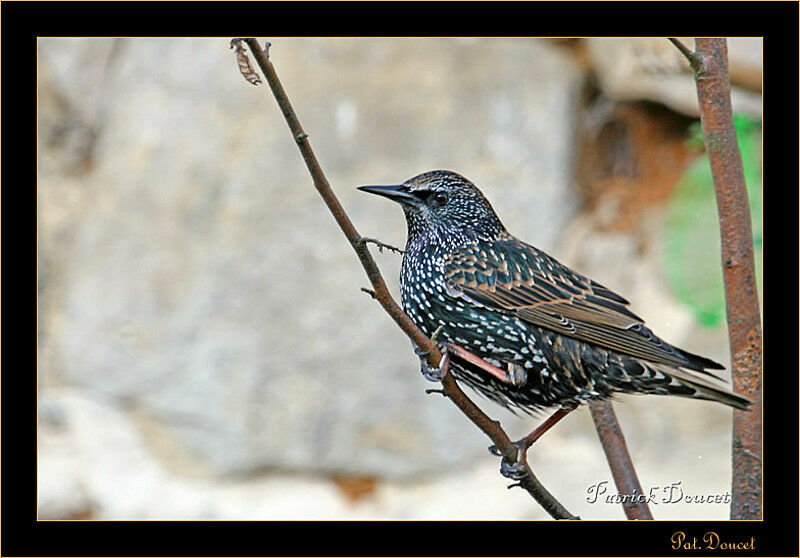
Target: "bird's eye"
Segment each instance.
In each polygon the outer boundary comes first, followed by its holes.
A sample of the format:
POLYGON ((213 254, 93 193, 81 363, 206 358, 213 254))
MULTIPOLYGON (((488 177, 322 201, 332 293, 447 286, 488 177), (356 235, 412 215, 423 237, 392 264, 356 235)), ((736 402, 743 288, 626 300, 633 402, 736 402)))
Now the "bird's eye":
POLYGON ((440 192, 434 195, 433 199, 434 205, 441 206, 445 205, 447 203, 448 199, 448 198, 447 194, 443 192, 440 192))

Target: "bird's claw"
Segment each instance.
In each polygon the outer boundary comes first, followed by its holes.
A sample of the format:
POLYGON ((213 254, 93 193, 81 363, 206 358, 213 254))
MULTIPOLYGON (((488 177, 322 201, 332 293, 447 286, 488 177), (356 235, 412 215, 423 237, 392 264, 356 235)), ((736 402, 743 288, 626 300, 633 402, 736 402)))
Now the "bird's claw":
POLYGON ((527 458, 526 453, 528 449, 519 442, 515 442, 514 445, 517 449, 517 455, 514 464, 510 464, 506 457, 500 451, 495 445, 489 446, 488 451, 493 455, 501 457, 500 473, 507 478, 518 481, 523 479, 528 475, 527 458))
POLYGON ((517 481, 524 479, 528 474, 526 465, 523 461, 518 461, 513 465, 509 465, 505 459, 501 460, 500 473, 505 477, 517 481))
POLYGON ((434 382, 439 382, 444 378, 447 373, 449 362, 449 357, 447 351, 443 350, 444 354, 440 362, 438 367, 432 367, 428 362, 426 358, 430 351, 423 351, 419 349, 414 349, 420 359, 420 366, 422 375, 428 380, 434 382))
POLYGON ((444 327, 444 325, 443 324, 438 326, 431 336, 431 341, 436 345, 438 345, 438 338, 439 334, 443 331, 444 327))

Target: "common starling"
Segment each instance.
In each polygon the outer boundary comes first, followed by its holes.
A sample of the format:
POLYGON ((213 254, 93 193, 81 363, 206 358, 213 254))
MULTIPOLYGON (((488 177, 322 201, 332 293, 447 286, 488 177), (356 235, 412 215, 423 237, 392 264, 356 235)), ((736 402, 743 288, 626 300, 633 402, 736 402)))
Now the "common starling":
POLYGON ((674 347, 656 336, 628 306, 628 301, 602 285, 566 267, 546 253, 510 235, 483 194, 467 178, 450 171, 437 170, 420 174, 399 185, 359 187, 363 191, 383 196, 402 204, 408 227, 408 237, 401 270, 402 305, 409 318, 430 337, 438 330, 437 339, 448 347, 449 366, 454 375, 490 399, 506 407, 530 412, 550 407, 572 408, 588 401, 608 398, 616 393, 675 395, 716 401, 745 410, 752 402, 720 385, 721 379, 707 370, 725 368, 711 360, 674 347), (494 371, 489 372, 471 355, 490 363, 494 371))

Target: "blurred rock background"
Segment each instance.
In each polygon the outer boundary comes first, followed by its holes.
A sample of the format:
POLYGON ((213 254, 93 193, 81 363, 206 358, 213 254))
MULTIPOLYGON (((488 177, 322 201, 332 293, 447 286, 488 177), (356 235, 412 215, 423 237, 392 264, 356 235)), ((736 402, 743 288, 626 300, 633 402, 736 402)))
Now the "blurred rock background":
MULTIPOLYGON (((244 82, 227 39, 39 40, 39 334, 39 518, 404 519, 538 519, 548 517, 524 492, 506 489, 486 440, 446 399, 423 394, 427 387, 407 339, 360 287, 369 285, 360 265, 319 198, 269 90, 244 82)), ((460 172, 482 187, 510 231, 630 298, 634 308, 663 338, 728 365, 727 336, 719 305, 722 289, 713 191, 704 174, 693 81, 680 54, 664 39, 275 39, 270 54, 329 180, 361 233, 399 246, 405 242, 405 225, 399 208, 355 191, 360 184, 396 183, 423 171, 442 167, 460 172)), ((678 482, 687 495, 723 494, 729 490, 731 410, 709 403, 663 398, 624 397, 615 405, 644 490, 678 482)), ((612 479, 587 409, 574 413, 538 444, 530 459, 541 481, 574 513, 591 519, 624 517, 619 504, 587 503, 589 486, 612 479)), ((760 261, 760 39, 731 39, 729 43, 735 110, 740 120, 760 261)), ((655 518, 728 518, 728 505, 683 503, 651 506, 655 518)), ((530 431, 539 418, 514 416, 475 396, 516 437, 530 431)), ((392 290, 398 292, 399 255, 375 253, 392 290)))

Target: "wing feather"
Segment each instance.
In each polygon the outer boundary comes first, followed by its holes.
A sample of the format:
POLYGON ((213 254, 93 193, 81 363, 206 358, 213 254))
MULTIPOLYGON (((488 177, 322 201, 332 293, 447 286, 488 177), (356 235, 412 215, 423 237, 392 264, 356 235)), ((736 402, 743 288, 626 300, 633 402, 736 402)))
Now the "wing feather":
POLYGON ((669 366, 690 368, 713 376, 705 368, 723 368, 717 363, 681 350, 662 341, 644 325, 644 321, 627 308, 628 301, 607 288, 571 270, 541 251, 512 237, 490 243, 477 243, 460 249, 450 256, 444 266, 451 286, 461 291, 477 302, 495 310, 515 315, 528 322, 624 354, 669 366))

